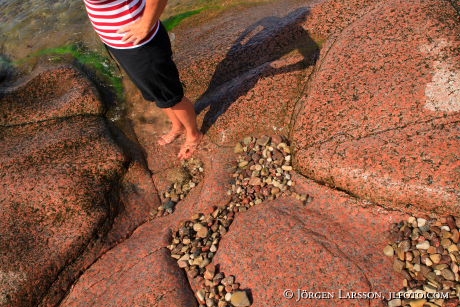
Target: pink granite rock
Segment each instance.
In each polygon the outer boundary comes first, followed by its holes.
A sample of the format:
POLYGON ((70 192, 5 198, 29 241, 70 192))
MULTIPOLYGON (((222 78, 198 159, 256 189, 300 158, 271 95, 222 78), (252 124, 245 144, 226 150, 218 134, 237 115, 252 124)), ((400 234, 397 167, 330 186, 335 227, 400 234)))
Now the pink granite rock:
POLYGON ((84 75, 70 66, 62 66, 51 69, 40 69, 27 78, 28 81, 21 80, 18 85, 8 88, 5 92, 0 94, 1 101, 0 116, 0 126, 30 123, 85 114, 101 114, 103 110, 103 105, 98 96, 96 89, 84 75))
POLYGON ((348 26, 352 24, 373 9, 376 4, 381 0, 330 0, 328 1, 324 1, 313 8, 311 13, 305 22, 304 26, 313 36, 321 41, 331 36, 331 35, 339 33, 348 26))
MULTIPOLYGON (((205 174, 204 178, 190 193, 184 200, 178 203, 173 214, 160 218, 155 219, 142 225, 126 240, 105 254, 87 270, 83 274, 74 285, 60 306, 77 306, 86 305, 109 306, 139 306, 143 305, 174 306, 196 306, 196 301, 185 274, 179 267, 166 248, 171 242, 171 233, 177 229, 180 222, 191 218, 194 213, 208 213, 216 206, 222 206, 228 203, 229 197, 226 193, 234 155, 232 150, 228 148, 220 148, 210 145, 213 155, 199 156, 204 164, 205 174)), ((171 182, 168 170, 162 170, 153 175, 153 179, 160 193, 166 189, 171 182)))
POLYGON ((230 230, 223 238, 213 262, 226 276, 234 275, 241 288, 249 290, 253 298, 253 307, 266 306, 386 306, 383 299, 389 298, 388 292, 401 290, 403 276, 387 273, 392 264, 392 259, 383 255, 382 249, 388 243, 387 232, 393 222, 403 218, 399 213, 386 211, 373 206, 365 207, 366 203, 295 175, 296 190, 310 195, 314 200, 306 206, 292 197, 284 197, 255 206, 246 212, 237 214, 230 230), (357 294, 361 295, 376 296, 372 299, 353 298, 357 294))
POLYGON ((457 211, 460 200, 459 192, 460 180, 458 153, 460 149, 458 121, 460 117, 460 50, 460 26, 456 12, 449 2, 436 0, 408 2, 394 0, 381 2, 326 43, 305 96, 302 100, 299 116, 295 119, 291 135, 296 149, 295 164, 304 175, 372 201, 400 208, 410 205, 429 211, 441 213, 457 211))
MULTIPOLYGON (((151 103, 138 100, 130 110, 136 136, 124 141, 110 133, 104 120, 97 116, 103 108, 100 102, 78 73, 66 67, 33 79, 22 89, 37 90, 33 96, 14 89, 2 98, 5 107, 0 115, 0 124, 8 127, 0 131, 0 176, 5 183, 0 188, 0 201, 7 204, 0 217, 5 222, 0 230, 0 306, 41 304, 45 306, 197 306, 193 293, 199 281, 188 280, 166 248, 179 224, 197 213, 208 213, 215 207, 227 204, 234 143, 249 134, 288 134, 291 125, 296 155, 296 166, 303 174, 366 199, 400 208, 413 203, 412 214, 436 209, 438 213, 452 212, 452 204, 458 204, 458 72, 458 24, 451 6, 439 0, 408 2, 399 1, 327 1, 309 13, 308 4, 294 0, 277 2, 247 9, 242 13, 224 12, 219 19, 197 27, 187 27, 177 32, 178 58, 191 99, 198 99, 197 108, 201 111, 200 120, 207 135, 196 155, 205 163, 205 177, 176 208, 172 215, 148 221, 159 205, 159 196, 172 183, 170 174, 181 164, 175 159, 182 138, 167 147, 159 147, 155 141, 168 124, 151 103), (312 76, 317 46, 311 38, 313 34, 328 38, 312 76), (137 139, 145 151, 147 160, 135 148, 137 139), (81 274, 63 301, 59 303, 69 285, 81 274), (130 145, 122 150, 115 144, 119 142, 130 145), (126 173, 127 155, 133 158, 126 173), (59 86, 61 82, 70 90, 66 92, 59 86)), ((226 275, 235 275, 242 288, 248 290, 254 306, 385 306, 381 298, 368 300, 340 298, 358 292, 387 296, 389 291, 401 290, 403 276, 389 273, 392 261, 382 254, 390 224, 405 218, 404 214, 385 209, 294 174, 297 190, 314 198, 307 206, 291 197, 266 202, 239 214, 220 244, 214 262, 226 275), (329 296, 323 299, 302 297, 320 291, 329 296), (282 296, 286 289, 294 291, 292 300, 282 296)))
POLYGON ((159 306, 170 307, 197 306, 196 301, 189 287, 185 275, 170 256, 170 252, 165 246, 169 244, 169 233, 166 223, 148 223, 140 227, 131 237, 108 252, 89 268, 73 287, 70 293, 59 306, 159 306))

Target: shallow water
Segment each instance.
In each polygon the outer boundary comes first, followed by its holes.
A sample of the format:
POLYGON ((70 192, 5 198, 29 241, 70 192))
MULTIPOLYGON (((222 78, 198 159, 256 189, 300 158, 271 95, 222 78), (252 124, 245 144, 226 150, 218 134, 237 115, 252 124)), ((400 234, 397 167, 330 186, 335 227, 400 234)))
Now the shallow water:
POLYGON ((41 49, 54 47, 71 42, 82 41, 92 42, 94 39, 92 35, 89 35, 91 29, 85 13, 83 1, 69 0, 52 1, 46 0, 23 1, 11 0, 0 0, 0 52, 13 60, 17 60, 22 58, 41 49))

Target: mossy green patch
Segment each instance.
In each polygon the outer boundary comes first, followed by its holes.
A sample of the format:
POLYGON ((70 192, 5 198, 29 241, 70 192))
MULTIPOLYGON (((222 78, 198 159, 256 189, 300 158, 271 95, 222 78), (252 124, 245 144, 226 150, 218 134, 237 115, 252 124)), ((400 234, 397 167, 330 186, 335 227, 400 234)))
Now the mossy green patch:
POLYGON ((178 25, 185 19, 194 15, 198 14, 204 10, 206 8, 202 8, 198 9, 185 12, 172 16, 168 18, 163 21, 163 24, 168 31, 170 31, 176 27, 178 25))
POLYGON ((230 9, 239 9, 247 7, 255 6, 273 1, 274 0, 248 0, 244 1, 234 0, 199 0, 197 1, 170 1, 168 10, 165 12, 165 16, 168 16, 163 22, 168 31, 172 30, 186 19, 200 13, 205 13, 201 21, 206 21, 216 17, 223 12, 230 9))

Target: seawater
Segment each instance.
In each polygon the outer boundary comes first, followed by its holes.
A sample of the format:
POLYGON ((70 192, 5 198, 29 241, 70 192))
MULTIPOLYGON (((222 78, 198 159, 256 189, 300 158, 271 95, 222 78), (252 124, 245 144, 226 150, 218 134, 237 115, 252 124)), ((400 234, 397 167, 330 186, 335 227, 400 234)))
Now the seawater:
POLYGON ((48 0, 32 0, 28 1, 8 0, 0 0, 0 53, 14 60, 18 60, 42 49, 51 48, 75 42, 83 42, 89 45, 95 45, 99 42, 97 37, 93 33, 85 11, 83 1, 75 0, 60 0, 56 1, 48 0))

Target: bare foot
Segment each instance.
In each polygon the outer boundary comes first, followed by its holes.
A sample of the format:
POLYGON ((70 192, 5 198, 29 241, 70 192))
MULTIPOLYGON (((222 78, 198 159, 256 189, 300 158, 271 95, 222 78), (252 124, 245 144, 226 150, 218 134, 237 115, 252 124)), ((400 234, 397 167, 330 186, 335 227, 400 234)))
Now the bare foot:
POLYGON ((186 140, 179 151, 178 158, 182 160, 187 159, 189 159, 197 149, 201 142, 204 134, 200 133, 194 139, 190 140, 186 140))
POLYGON ((160 146, 164 146, 171 143, 176 139, 181 136, 184 132, 183 128, 178 130, 172 130, 168 133, 164 135, 159 138, 158 143, 160 146))

